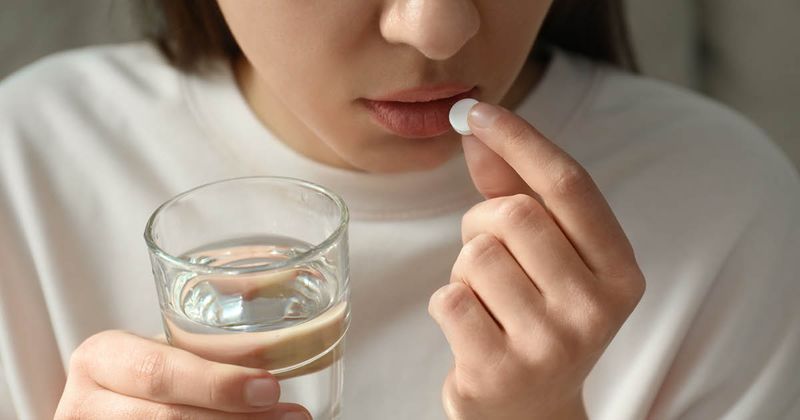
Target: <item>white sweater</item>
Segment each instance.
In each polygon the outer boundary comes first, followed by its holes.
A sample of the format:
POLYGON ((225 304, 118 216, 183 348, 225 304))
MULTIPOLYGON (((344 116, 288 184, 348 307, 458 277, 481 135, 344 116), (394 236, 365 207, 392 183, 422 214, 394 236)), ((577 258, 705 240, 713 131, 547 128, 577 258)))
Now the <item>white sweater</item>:
MULTIPOLYGON (((351 238, 352 323, 346 346, 344 419, 443 419, 439 390, 452 360, 448 345, 426 310, 430 293, 448 281, 450 269, 460 249, 460 217, 479 200, 460 154, 436 170, 390 175, 356 173, 322 165, 293 152, 257 121, 238 91, 229 69, 223 65, 215 76, 188 76, 170 67, 149 44, 135 43, 75 51, 52 56, 24 69, 0 83, 0 419, 51 419, 63 387, 68 356, 85 338, 104 329, 124 329, 148 336, 161 332, 160 314, 142 233, 146 219, 158 204, 179 192, 210 181, 246 175, 282 175, 302 178, 330 187, 344 197, 352 211, 351 238)), ((597 420, 654 419, 800 419, 800 228, 800 183, 792 166, 762 132, 736 114, 689 92, 558 52, 541 83, 516 110, 590 170, 632 242, 648 282, 646 295, 586 380, 585 396, 590 417, 597 420)))

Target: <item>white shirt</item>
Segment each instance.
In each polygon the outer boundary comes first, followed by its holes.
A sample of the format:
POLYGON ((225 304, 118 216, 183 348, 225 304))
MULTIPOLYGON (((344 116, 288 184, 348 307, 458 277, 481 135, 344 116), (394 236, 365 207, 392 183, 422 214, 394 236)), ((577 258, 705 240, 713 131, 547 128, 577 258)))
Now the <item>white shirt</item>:
MULTIPOLYGON (((460 219, 464 212, 481 199, 471 182, 461 154, 435 170, 391 175, 363 174, 325 166, 295 153, 258 122, 239 93, 228 66, 212 76, 185 75, 170 67, 148 43, 84 49, 52 56, 22 70, 0 84, 0 418, 44 419, 52 417, 63 387, 68 356, 87 337, 104 329, 125 329, 148 337, 161 332, 160 312, 142 233, 146 219, 157 205, 179 192, 210 181, 248 175, 295 176, 328 186, 343 196, 352 210, 351 237, 352 324, 346 342, 344 419, 443 419, 439 390, 452 361, 449 347, 425 308, 433 291, 445 284, 460 246, 460 219)), ((648 283, 647 293, 586 380, 585 397, 591 419, 800 419, 800 228, 800 182, 792 166, 763 133, 735 113, 691 93, 559 51, 540 84, 516 110, 588 169, 614 210, 633 245, 648 283)))

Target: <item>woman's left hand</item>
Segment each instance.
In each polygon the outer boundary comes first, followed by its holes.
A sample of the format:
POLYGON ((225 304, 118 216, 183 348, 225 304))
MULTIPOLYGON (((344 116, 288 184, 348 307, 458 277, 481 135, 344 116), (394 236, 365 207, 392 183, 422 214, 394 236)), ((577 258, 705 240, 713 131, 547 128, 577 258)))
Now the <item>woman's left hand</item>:
POLYGON ((583 382, 601 354, 640 300, 645 288, 644 277, 637 264, 632 247, 609 206, 586 170, 523 119, 500 107, 480 102, 472 110, 468 119, 474 135, 463 137, 465 155, 474 183, 487 199, 466 212, 462 222, 462 249, 454 265, 450 282, 431 297, 429 311, 445 334, 456 360, 442 390, 445 409, 451 420, 491 419, 495 420, 568 419, 587 418, 582 397, 583 382))

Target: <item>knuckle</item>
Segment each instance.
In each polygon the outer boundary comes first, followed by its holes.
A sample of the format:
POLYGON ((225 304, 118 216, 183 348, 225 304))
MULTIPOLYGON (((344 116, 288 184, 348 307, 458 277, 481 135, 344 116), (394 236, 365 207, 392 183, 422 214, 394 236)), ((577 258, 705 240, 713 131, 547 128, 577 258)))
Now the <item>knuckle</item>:
POLYGON ((632 279, 629 283, 628 292, 628 296, 629 302, 634 308, 640 302, 646 292, 647 284, 644 274, 638 269, 636 273, 632 278, 632 279))
POLYGON ((84 344, 80 344, 71 354, 69 358, 68 365, 67 373, 68 377, 81 371, 85 363, 84 361, 86 358, 86 349, 83 348, 84 344))
POLYGON ((470 310, 470 293, 467 286, 462 283, 457 283, 461 286, 449 286, 447 293, 435 293, 428 305, 430 314, 438 314, 443 317, 448 318, 457 318, 463 315, 466 311, 470 310))
POLYGON ((454 393, 457 397, 462 403, 470 403, 474 404, 483 397, 483 396, 480 390, 481 387, 476 385, 474 381, 458 380, 454 387, 454 393))
POLYGON ((626 314, 632 312, 641 300, 646 290, 646 283, 644 275, 637 267, 624 269, 621 273, 617 274, 614 278, 618 280, 615 284, 617 285, 613 290, 609 290, 609 298, 614 302, 615 306, 625 311, 626 314))
POLYGON ((82 342, 72 353, 70 357, 70 370, 82 368, 85 360, 90 360, 92 356, 97 350, 99 338, 98 337, 99 333, 91 336, 82 342))
POLYGON ((532 225, 536 226, 540 225, 539 218, 544 210, 534 197, 524 194, 517 194, 512 196, 502 198, 498 200, 498 204, 496 210, 496 214, 499 224, 504 224, 516 227, 526 225, 532 225))
POLYGON ((583 194, 590 190, 592 186, 592 182, 591 178, 586 170, 576 162, 564 163, 559 161, 552 164, 547 172, 550 183, 549 189, 552 194, 560 196, 570 196, 583 194))
POLYGON ((69 371, 71 372, 83 370, 92 361, 104 356, 106 344, 122 332, 114 330, 109 330, 97 333, 84 340, 72 353, 69 360, 69 371))
POLYGON ((500 242, 494 235, 482 233, 475 237, 464 245, 462 249, 462 256, 464 264, 468 267, 482 266, 495 261, 503 246, 500 242))
POLYGON ((167 394, 170 384, 170 368, 168 363, 166 354, 160 350, 148 350, 141 355, 135 367, 134 375, 136 380, 142 384, 143 390, 148 396, 157 399, 161 399, 167 394))
POLYGON ((447 376, 444 394, 448 402, 456 407, 462 408, 474 404, 480 397, 480 389, 479 382, 469 374, 463 370, 457 368, 451 375, 447 376))
POLYGON ((466 212, 465 212, 461 218, 461 230, 464 231, 466 227, 468 227, 471 222, 474 213, 477 206, 474 206, 471 208, 466 212))
POLYGON ((443 407, 447 418, 452 419, 458 419, 463 417, 462 411, 463 411, 462 407, 463 403, 456 389, 455 381, 453 371, 447 376, 447 377, 442 388, 441 398, 443 407))
POLYGON ((631 313, 636 307, 644 296, 646 289, 646 282, 642 274, 632 276, 630 280, 623 284, 620 294, 621 301, 619 306, 625 309, 626 314, 631 313))
POLYGON ((611 280, 628 282, 628 280, 636 276, 636 271, 638 271, 626 263, 615 262, 599 268, 600 275, 605 278, 611 280))
POLYGON ((464 235, 471 231, 472 226, 476 225, 476 221, 479 220, 479 215, 482 211, 485 205, 486 201, 481 201, 481 202, 473 206, 462 216, 461 221, 462 242, 466 243, 467 241, 464 235))

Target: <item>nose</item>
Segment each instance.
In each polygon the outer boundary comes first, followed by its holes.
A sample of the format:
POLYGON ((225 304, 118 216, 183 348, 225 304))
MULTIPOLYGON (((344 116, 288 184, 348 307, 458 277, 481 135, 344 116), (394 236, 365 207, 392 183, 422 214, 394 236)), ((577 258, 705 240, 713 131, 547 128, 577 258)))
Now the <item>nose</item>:
POLYGON ((383 11, 380 21, 380 29, 383 36, 390 43, 406 44, 415 48, 431 60, 444 60, 454 55, 462 48, 465 43, 477 33, 480 26, 480 19, 478 11, 471 0, 390 0, 390 4, 383 11))

